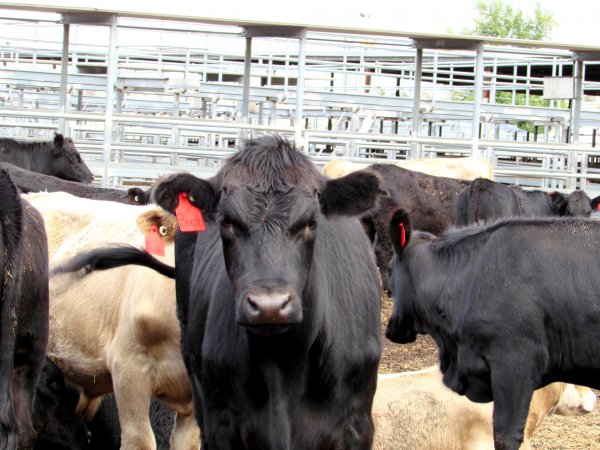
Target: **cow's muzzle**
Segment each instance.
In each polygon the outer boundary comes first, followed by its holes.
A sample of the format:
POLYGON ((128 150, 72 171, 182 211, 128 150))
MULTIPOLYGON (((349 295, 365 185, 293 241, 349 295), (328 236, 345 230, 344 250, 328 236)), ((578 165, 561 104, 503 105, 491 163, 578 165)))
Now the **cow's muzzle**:
POLYGON ((416 332, 410 329, 402 327, 395 323, 394 321, 390 320, 387 325, 385 332, 386 338, 395 343, 404 344, 412 343, 416 340, 417 334, 416 332))
POLYGON ((296 299, 288 292, 263 292, 248 294, 244 300, 242 306, 242 323, 251 326, 278 325, 289 325, 297 323, 301 320, 301 309, 296 299))

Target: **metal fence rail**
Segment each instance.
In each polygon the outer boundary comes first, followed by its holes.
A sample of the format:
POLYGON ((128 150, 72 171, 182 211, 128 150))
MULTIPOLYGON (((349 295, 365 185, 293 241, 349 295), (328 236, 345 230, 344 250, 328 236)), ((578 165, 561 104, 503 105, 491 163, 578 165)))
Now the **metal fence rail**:
MULTIPOLYGON (((180 170, 188 171, 202 177, 214 176, 224 159, 236 151, 240 139, 260 133, 277 133, 292 139, 295 135, 295 128, 244 124, 235 122, 171 117, 137 116, 122 114, 113 114, 114 138, 106 155, 102 136, 104 115, 91 113, 71 113, 60 115, 52 112, 8 109, 0 109, 0 134, 5 136, 17 134, 26 139, 51 138, 61 116, 73 122, 73 136, 84 159, 97 177, 109 176, 111 186, 122 186, 133 179, 150 182, 162 175, 180 170)), ((600 149, 564 144, 479 140, 480 153, 494 164, 496 179, 528 186, 569 190, 577 188, 597 190, 590 182, 600 181, 600 167, 589 167, 588 162, 600 158, 600 149)), ((447 139, 353 132, 315 131, 307 130, 302 134, 303 144, 318 166, 331 159, 341 158, 369 163, 392 163, 399 159, 407 159, 412 148, 418 157, 467 156, 471 154, 471 139, 447 139)))
MULTIPOLYGON (((309 32, 306 37, 305 59, 292 38, 254 39, 247 113, 244 109, 245 38, 239 27, 119 18, 118 29, 127 36, 156 32, 168 34, 169 45, 121 44, 111 60, 109 47, 76 40, 70 46, 65 65, 67 70, 66 104, 62 96, 62 24, 47 22, 45 26, 59 31, 56 39, 32 39, 7 34, 8 26, 0 31, 3 41, 11 44, 0 49, 0 135, 26 139, 50 138, 58 128, 71 135, 99 181, 111 186, 151 182, 161 175, 184 169, 204 178, 213 175, 244 138, 262 133, 278 133, 296 141, 320 166, 332 158, 346 158, 354 161, 391 163, 402 158, 481 155, 494 164, 497 180, 545 188, 594 190, 600 175, 600 150, 595 149, 596 132, 600 127, 600 107, 596 104, 583 109, 577 118, 579 143, 565 144, 571 134, 572 110, 557 100, 546 106, 534 106, 531 100, 543 90, 544 78, 532 74, 536 67, 551 67, 553 76, 561 76, 573 67, 573 54, 563 49, 515 48, 486 45, 481 60, 485 72, 480 87, 475 75, 475 51, 424 48, 421 84, 416 87, 417 69, 413 39, 390 36, 309 32), (490 99, 478 106, 468 98, 479 94, 479 87, 490 99), (515 121, 528 121, 535 129, 530 133, 516 128, 515 121), (496 101, 496 93, 511 93, 508 105, 496 101), (523 94, 525 105, 517 105, 517 94, 523 94), (105 88, 114 75, 114 90, 105 88), (307 73, 300 73, 302 59, 307 73)), ((581 79, 584 91, 600 91, 600 83, 581 79)), ((600 62, 593 60, 583 62, 582 71, 595 69, 600 62)))

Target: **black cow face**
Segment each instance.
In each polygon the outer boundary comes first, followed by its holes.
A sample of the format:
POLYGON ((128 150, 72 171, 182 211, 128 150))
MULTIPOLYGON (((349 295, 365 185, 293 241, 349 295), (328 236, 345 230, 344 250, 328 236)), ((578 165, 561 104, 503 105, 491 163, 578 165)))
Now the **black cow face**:
POLYGON ((186 194, 191 204, 200 209, 209 226, 219 226, 226 271, 234 289, 236 321, 253 332, 267 335, 280 333, 301 322, 306 311, 310 310, 309 279, 318 229, 329 226, 328 218, 336 215, 359 216, 375 206, 382 192, 380 178, 371 171, 358 171, 338 179, 328 180, 320 175, 308 157, 294 148, 286 140, 276 137, 264 136, 248 142, 240 152, 231 157, 212 180, 200 180, 189 174, 175 174, 159 180, 151 189, 151 199, 172 213, 178 208, 180 195, 186 194))
POLYGON ((251 330, 262 333, 267 332, 271 333, 284 330, 302 320, 302 295, 310 271, 320 211, 317 194, 295 189, 284 192, 258 192, 248 188, 235 188, 223 191, 219 204, 218 219, 223 246, 223 250, 227 272, 236 291, 236 319, 239 324, 249 326, 251 330))
POLYGON ((66 180, 87 183, 93 182, 93 174, 83 161, 71 138, 65 138, 58 133, 54 138, 52 156, 49 163, 48 173, 52 175, 66 180))
POLYGON ((419 331, 415 323, 414 306, 415 291, 408 265, 411 249, 408 248, 411 236, 410 220, 406 211, 400 209, 393 213, 389 228, 390 235, 395 253, 389 264, 385 287, 393 298, 394 302, 393 312, 388 322, 385 333, 387 338, 394 342, 403 344, 414 342, 419 331))
POLYGON ((73 388, 66 386, 61 370, 48 359, 46 359, 37 389, 33 417, 34 426, 38 434, 35 450, 77 450, 86 448, 90 438, 90 434, 81 418, 76 414, 75 410, 80 394, 73 388))

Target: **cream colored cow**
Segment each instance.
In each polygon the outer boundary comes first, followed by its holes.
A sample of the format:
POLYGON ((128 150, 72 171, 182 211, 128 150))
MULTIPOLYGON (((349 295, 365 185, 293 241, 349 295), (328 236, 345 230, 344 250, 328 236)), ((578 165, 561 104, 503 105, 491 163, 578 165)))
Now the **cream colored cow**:
MULTIPOLYGON (((493 450, 493 403, 474 403, 452 391, 443 384, 441 371, 437 365, 420 371, 385 375, 380 375, 373 406, 373 417, 376 429, 373 450, 383 450, 418 449, 423 450, 493 450)), ((530 449, 529 441, 538 426, 545 417, 554 413, 565 415, 579 415, 586 414, 594 410, 596 403, 596 396, 590 388, 563 383, 552 383, 534 392, 525 428, 524 439, 521 449, 530 449)))
MULTIPOLYGON (((485 159, 473 157, 441 158, 427 158, 411 160, 402 160, 394 163, 395 166, 436 176, 467 180, 472 180, 476 178, 482 178, 493 179, 493 168, 490 162, 485 159)), ((343 160, 332 160, 323 165, 323 174, 330 178, 338 178, 352 172, 366 168, 371 164, 359 163, 343 160)))
MULTIPOLYGON (((149 407, 152 397, 158 398, 178 414, 171 439, 171 449, 191 450, 199 448, 199 432, 193 412, 191 388, 180 350, 180 332, 176 314, 174 281, 143 267, 128 266, 123 268, 95 272, 83 277, 71 274, 52 275, 50 282, 50 334, 48 355, 62 370, 67 378, 83 390, 80 412, 88 417, 94 414, 103 395, 114 390, 121 429, 121 449, 154 450, 156 445, 149 419, 149 407)), ((176 223, 174 218, 156 205, 134 206, 105 201, 83 199, 59 192, 24 195, 43 215, 48 236, 51 269, 80 252, 109 244, 125 243, 144 248, 146 234, 154 225, 165 245, 165 257, 158 257, 170 265, 174 264, 173 241, 176 223)))

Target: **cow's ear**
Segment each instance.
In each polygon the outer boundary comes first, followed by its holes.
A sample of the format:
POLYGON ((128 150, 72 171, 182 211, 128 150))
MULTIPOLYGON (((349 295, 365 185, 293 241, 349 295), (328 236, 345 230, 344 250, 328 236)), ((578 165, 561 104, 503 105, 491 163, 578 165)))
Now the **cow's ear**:
POLYGON ((62 134, 56 133, 53 142, 53 147, 55 151, 61 151, 63 147, 64 143, 64 138, 62 134))
POLYGON ((591 202, 590 202, 592 210, 595 211, 600 210, 600 196, 598 196, 591 199, 591 202))
POLYGON ((173 243, 177 227, 177 220, 173 215, 157 208, 156 209, 147 211, 138 216, 136 223, 141 232, 146 236, 155 226, 158 234, 163 241, 173 243))
POLYGON ((409 215, 406 210, 400 208, 395 210, 391 216, 389 233, 390 231, 390 237, 396 254, 401 257, 406 246, 409 243, 411 234, 411 227, 409 215))
POLYGON ((150 200, 163 208, 173 214, 178 206, 180 194, 185 193, 190 203, 201 211, 204 218, 212 222, 217 200, 217 195, 211 183, 206 180, 200 179, 188 173, 180 173, 164 177, 156 181, 150 189, 150 200))
POLYGON ((566 211, 567 201, 565 195, 557 191, 547 193, 549 203, 551 206, 551 210, 555 213, 559 215, 564 215, 566 211))
POLYGON ((368 170, 361 170, 349 174, 340 178, 327 180, 324 188, 321 192, 320 200, 322 212, 326 215, 361 215, 367 211, 375 207, 379 196, 385 194, 381 187, 381 179, 375 172, 368 170))
POLYGON ((146 205, 148 202, 148 194, 142 189, 138 187, 132 187, 127 190, 127 196, 132 204, 141 205, 146 205))

